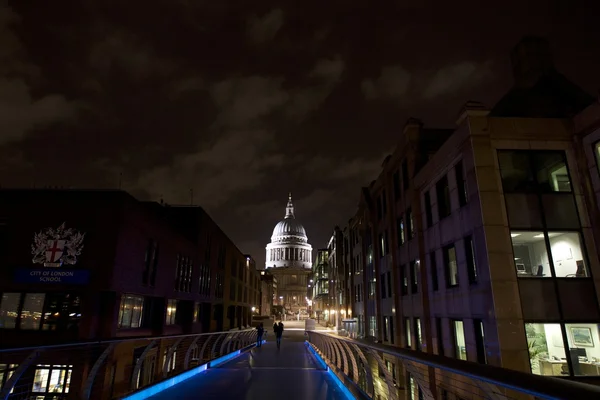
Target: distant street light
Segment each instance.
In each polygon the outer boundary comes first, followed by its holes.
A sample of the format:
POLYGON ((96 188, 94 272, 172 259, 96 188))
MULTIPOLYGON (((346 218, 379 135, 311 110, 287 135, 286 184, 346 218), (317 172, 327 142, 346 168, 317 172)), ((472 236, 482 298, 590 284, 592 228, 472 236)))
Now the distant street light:
POLYGON ((253 313, 254 312, 256 311, 256 307, 253 306, 251 309, 253 313))

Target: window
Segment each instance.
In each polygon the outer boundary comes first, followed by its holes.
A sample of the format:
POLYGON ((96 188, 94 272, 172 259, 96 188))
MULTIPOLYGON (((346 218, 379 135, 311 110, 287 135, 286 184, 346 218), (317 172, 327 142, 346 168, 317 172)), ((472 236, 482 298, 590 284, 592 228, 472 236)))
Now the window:
POLYGON ((466 179, 465 173, 463 169, 463 164, 461 160, 455 167, 455 172, 457 188, 458 191, 459 203, 461 207, 467 204, 468 200, 467 188, 466 179))
POLYGON ((398 246, 404 245, 405 241, 405 232, 403 218, 401 217, 397 219, 397 226, 398 242, 398 246))
POLYGON ((409 177, 408 164, 406 158, 402 163, 402 173, 403 187, 405 190, 409 188, 409 177))
POLYGON ((200 303, 196 302, 195 301, 194 307, 193 322, 201 322, 200 317, 200 303))
POLYGON ((381 274, 381 283, 380 281, 381 287, 381 298, 384 299, 386 298, 386 294, 385 273, 383 274, 381 274))
POLYGON ((421 351, 422 349, 422 342, 421 323, 420 318, 414 318, 415 333, 416 349, 416 350, 421 351))
POLYGON ((71 293, 48 293, 46 296, 44 316, 42 328, 44 330, 55 330, 59 331, 64 330, 74 330, 78 325, 81 318, 81 301, 79 296, 71 293))
POLYGON ((410 263, 410 271, 411 289, 411 293, 413 294, 418 293, 418 268, 419 262, 420 261, 416 260, 410 263))
MULTIPOLYGON (((31 391, 34 396, 33 398, 43 398, 44 394, 48 393, 50 394, 69 393, 69 389, 73 366, 74 365, 37 365, 35 372, 31 391)), ((56 398, 58 397, 50 395, 47 397, 56 398)))
POLYGON ((596 365, 600 358, 600 338, 597 323, 569 323, 565 324, 551 323, 525 323, 525 329, 527 338, 531 369, 533 374, 549 376, 563 376, 567 375, 582 376, 596 376, 600 375, 596 365), (564 337, 567 337, 567 346, 565 348, 564 337))
POLYGON ((487 364, 487 359, 485 347, 485 342, 484 325, 482 320, 478 319, 473 319, 475 334, 475 338, 477 353, 477 362, 483 364, 487 364))
POLYGON ((526 193, 539 192, 543 193, 562 192, 571 192, 572 189, 564 151, 530 151, 498 150, 498 157, 504 193, 515 192, 526 193))
POLYGON ((439 318, 435 318, 436 329, 437 343, 438 348, 437 350, 437 354, 443 356, 445 355, 444 348, 444 339, 443 330, 442 319, 438 317, 439 318))
POLYGON ((596 158, 596 162, 599 173, 600 173, 600 161, 599 163, 600 157, 600 141, 594 144, 594 153, 596 158))
POLYGON ((171 325, 176 324, 176 318, 178 301, 174 299, 170 299, 167 301, 166 318, 166 322, 165 320, 166 325, 171 325))
POLYGON ((118 328, 138 328, 142 326, 142 321, 144 298, 140 296, 126 294, 122 296, 121 301, 118 319, 118 328))
POLYGON ((37 330, 40 328, 45 297, 45 294, 41 294, 25 293, 23 304, 20 314, 20 329, 33 330, 37 330))
POLYGON ((392 287, 392 282, 391 273, 389 270, 387 273, 387 290, 388 296, 392 297, 393 296, 392 287))
POLYGON ((145 255, 144 270, 142 276, 142 283, 145 285, 155 286, 155 282, 158 260, 158 243, 154 240, 150 239, 148 242, 145 255))
POLYGON ((553 270, 556 277, 583 278, 588 276, 584 253, 578 232, 555 232, 529 231, 518 231, 512 230, 511 234, 516 272, 519 278, 536 277, 552 277, 553 270), (548 243, 552 251, 548 251, 548 243), (552 261, 551 267, 550 257, 552 261))
POLYGON ((428 190, 424 195, 426 221, 426 225, 428 228, 432 226, 433 222, 432 217, 432 209, 430 192, 428 190))
POLYGON ((477 283, 478 279, 477 266, 475 257, 474 246, 473 238, 471 236, 467 236, 464 241, 466 261, 467 271, 469 282, 471 284, 477 283))
POLYGON ((439 291, 437 264, 436 255, 436 254, 435 250, 430 253, 430 271, 432 283, 432 287, 433 291, 439 291))
POLYGON ((454 245, 451 245, 444 248, 444 255, 445 271, 446 283, 447 287, 454 287, 458 286, 459 282, 458 277, 458 270, 457 266, 456 251, 454 245))
POLYGON ((415 234, 415 228, 413 218, 412 210, 410 208, 406 211, 406 215, 407 219, 409 239, 410 239, 414 238, 415 234))
POLYGON ((384 333, 383 341, 388 341, 389 333, 389 323, 390 317, 386 316, 384 316, 383 319, 384 324, 383 335, 384 333))
MULTIPOLYGON (((190 258, 179 254, 177 256, 176 265, 175 288, 176 291, 190 293, 192 285, 192 262, 190 258)), ((231 264, 235 267, 235 263, 231 264)))
POLYGON ((465 342, 464 331, 464 326, 463 321, 459 320, 452 321, 453 327, 455 354, 455 358, 462 360, 467 360, 467 355, 465 342))
MULTIPOLYGON (((3 387, 17 369, 18 368, 18 364, 0 364, 0 389, 3 387)), ((13 392, 12 390, 11 393, 13 392)))
POLYGON ((19 308, 21 296, 21 293, 3 293, 2 298, 0 302, 0 328, 9 329, 15 329, 17 326, 17 322, 19 314, 19 308))
POLYGON ((404 319, 405 331, 405 347, 410 348, 412 347, 412 343, 411 330, 410 318, 406 318, 404 319))
POLYGON ((436 183, 436 192, 438 208, 438 216, 440 220, 450 215, 451 211, 451 207, 450 194, 448 180, 447 176, 445 176, 436 183))
POLYGON ((394 199, 397 200, 401 197, 400 196, 401 192, 400 175, 399 171, 396 171, 393 175, 393 181, 394 199))
POLYGON ((379 237, 379 249, 380 257, 384 257, 386 254, 386 247, 385 238, 383 234, 380 234, 379 237))
POLYGON ((407 269, 407 265, 406 264, 401 266, 400 270, 401 274, 401 295, 403 295, 403 296, 408 294, 408 285, 409 285, 407 269))

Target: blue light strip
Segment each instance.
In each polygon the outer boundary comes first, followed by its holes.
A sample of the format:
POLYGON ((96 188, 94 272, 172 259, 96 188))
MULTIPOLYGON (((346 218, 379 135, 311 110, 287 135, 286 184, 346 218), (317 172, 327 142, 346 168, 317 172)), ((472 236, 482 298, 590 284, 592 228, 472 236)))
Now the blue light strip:
MULTIPOLYGON (((210 368, 213 368, 223 364, 240 355, 244 351, 256 346, 256 344, 252 344, 243 349, 237 350, 224 356, 218 358, 207 363, 191 369, 175 376, 148 387, 134 393, 128 396, 123 397, 122 400, 142 400, 152 396, 172 387, 205 371, 210 368)), ((263 343, 267 342, 263 339, 263 343)))
POLYGON ((344 384, 334 372, 329 368, 327 364, 315 350, 311 344, 307 341, 305 341, 306 345, 309 350, 315 357, 318 363, 325 366, 327 372, 342 392, 346 399, 351 400, 357 400, 351 392, 344 384))

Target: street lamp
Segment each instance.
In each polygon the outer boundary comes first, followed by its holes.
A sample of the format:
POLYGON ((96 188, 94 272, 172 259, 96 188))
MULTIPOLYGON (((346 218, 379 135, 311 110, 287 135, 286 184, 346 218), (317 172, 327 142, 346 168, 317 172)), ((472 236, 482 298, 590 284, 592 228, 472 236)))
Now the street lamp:
POLYGON ((253 306, 251 309, 253 313, 254 312, 256 311, 256 307, 253 306))

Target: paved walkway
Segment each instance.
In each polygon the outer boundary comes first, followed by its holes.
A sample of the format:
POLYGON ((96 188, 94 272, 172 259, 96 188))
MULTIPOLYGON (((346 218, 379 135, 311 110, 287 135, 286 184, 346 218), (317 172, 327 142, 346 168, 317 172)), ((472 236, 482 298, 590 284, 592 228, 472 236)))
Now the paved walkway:
POLYGON ((149 399, 158 399, 249 400, 257 399, 266 400, 274 399, 287 400, 329 400, 346 399, 328 373, 320 369, 304 343, 304 330, 284 332, 281 349, 277 349, 271 329, 267 328, 269 330, 267 338, 268 342, 259 348, 254 348, 250 351, 219 367, 211 369, 160 393, 149 399))

